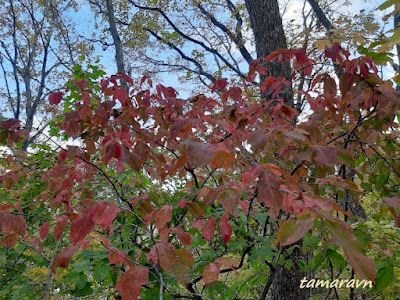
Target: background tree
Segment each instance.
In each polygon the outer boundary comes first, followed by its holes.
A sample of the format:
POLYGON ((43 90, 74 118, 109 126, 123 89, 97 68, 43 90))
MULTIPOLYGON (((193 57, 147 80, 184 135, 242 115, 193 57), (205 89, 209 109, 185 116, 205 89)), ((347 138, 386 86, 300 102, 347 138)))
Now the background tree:
POLYGON ((89 53, 85 46, 77 40, 72 24, 66 15, 70 14, 76 4, 72 1, 46 1, 24 0, 22 1, 2 1, 1 5, 2 23, 0 35, 1 42, 0 63, 2 74, 2 89, 1 100, 4 105, 3 113, 11 112, 14 118, 23 121, 23 126, 30 134, 30 138, 25 141, 25 150, 44 131, 50 121, 45 112, 45 101, 50 94, 60 88, 59 82, 65 80, 70 74, 79 57, 89 53))

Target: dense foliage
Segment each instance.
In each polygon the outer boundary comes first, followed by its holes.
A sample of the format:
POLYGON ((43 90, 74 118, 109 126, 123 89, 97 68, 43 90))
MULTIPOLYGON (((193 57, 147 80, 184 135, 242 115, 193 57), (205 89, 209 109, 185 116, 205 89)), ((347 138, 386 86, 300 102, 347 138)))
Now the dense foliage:
MULTIPOLYGON (((53 144, 37 145, 28 153, 17 150, 27 134, 19 128, 19 121, 13 118, 2 123, 0 141, 11 149, 2 163, 4 173, 0 178, 2 185, 0 205, 1 265, 6 271, 0 280, 0 299, 51 298, 93 296, 97 299, 120 295, 125 299, 187 298, 198 299, 244 299, 265 297, 273 281, 277 266, 284 263, 287 269, 297 263, 308 278, 335 279, 357 277, 374 283, 373 289, 355 289, 354 284, 340 289, 322 290, 339 298, 349 293, 363 298, 383 296, 389 299, 400 286, 392 279, 399 268, 398 231, 400 220, 398 123, 396 119, 400 104, 400 96, 389 83, 381 79, 374 61, 366 56, 351 59, 350 54, 336 43, 320 58, 329 58, 339 65, 340 80, 328 73, 318 74, 304 95, 309 107, 308 117, 298 116, 297 110, 285 104, 280 96, 290 83, 284 79, 268 77, 261 88, 269 97, 261 99, 221 78, 215 83, 211 97, 201 94, 188 100, 181 99, 173 88, 160 85, 154 87, 150 78, 144 77, 139 84, 123 73, 103 79, 104 73, 93 66, 84 72, 80 66, 74 67, 75 78, 69 82, 65 91, 51 94, 49 100, 53 114, 62 106, 63 114, 57 115, 49 134, 53 144), (294 250, 302 254, 297 262, 286 259, 294 250), (366 214, 358 214, 361 201, 368 204, 366 214), (122 79, 129 87, 129 92, 121 84, 122 79)), ((305 49, 276 51, 264 60, 252 63, 248 78, 249 86, 259 72, 265 73, 264 62, 290 60, 295 70, 292 76, 309 76, 320 63, 307 57, 305 49)))

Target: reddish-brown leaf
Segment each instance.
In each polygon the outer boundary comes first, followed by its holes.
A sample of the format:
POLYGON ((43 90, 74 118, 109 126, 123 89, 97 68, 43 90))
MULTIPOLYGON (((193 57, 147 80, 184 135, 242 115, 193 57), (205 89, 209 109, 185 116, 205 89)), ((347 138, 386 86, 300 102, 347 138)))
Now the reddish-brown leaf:
POLYGON ((256 179, 256 177, 257 179, 261 172, 261 165, 257 164, 256 164, 247 172, 243 174, 243 180, 246 185, 254 185, 256 179))
POLYGON ((266 207, 272 208, 274 211, 278 211, 281 209, 283 202, 283 194, 280 190, 280 181, 276 176, 269 172, 263 171, 259 177, 259 181, 257 185, 258 196, 258 200, 266 205, 266 207))
POLYGON ((232 167, 232 165, 235 159, 235 155, 233 153, 229 153, 224 151, 219 151, 214 157, 212 161, 211 162, 211 167, 212 169, 223 168, 226 170, 227 170, 232 167))
POLYGON ((61 237, 65 230, 68 224, 68 222, 65 218, 61 218, 57 220, 57 223, 54 229, 53 233, 54 239, 58 241, 61 237))
POLYGON ((5 185, 6 189, 11 190, 15 182, 13 179, 14 178, 8 177, 5 181, 5 185))
POLYGON ((121 264, 125 262, 125 254, 123 250, 119 251, 113 250, 114 251, 110 251, 109 258, 109 260, 110 264, 117 265, 121 264))
POLYGON ((18 235, 15 233, 11 233, 13 234, 7 234, 4 238, 0 240, 0 245, 4 245, 5 247, 10 248, 15 246, 18 239, 18 235))
POLYGON ((2 211, 7 212, 5 211, 10 211, 15 208, 15 205, 13 204, 0 204, 0 212, 2 211))
POLYGON ((242 92, 241 88, 237 87, 233 87, 229 89, 229 94, 230 98, 234 100, 235 101, 237 101, 241 99, 242 97, 242 92))
POLYGON ((73 221, 72 222, 70 232, 70 238, 73 245, 75 245, 83 240, 89 234, 95 229, 95 225, 96 225, 93 221, 89 213, 85 213, 73 221))
POLYGON ((49 222, 47 222, 43 224, 39 230, 39 233, 40 239, 45 240, 47 238, 49 231, 49 222))
POLYGON ((306 215, 298 216, 296 220, 289 220, 282 222, 279 228, 277 235, 277 241, 281 247, 293 244, 303 238, 306 232, 310 230, 313 226, 315 218, 308 214, 304 214, 306 215))
POLYGON ((161 210, 160 210, 154 214, 154 220, 156 224, 158 230, 161 231, 165 228, 169 226, 167 224, 172 218, 172 207, 167 205, 166 205, 164 206, 163 206, 161 210))
POLYGON ((192 237, 190 233, 186 232, 180 227, 175 227, 170 229, 171 233, 172 233, 176 234, 178 238, 182 243, 182 244, 187 246, 191 245, 192 241, 192 237))
POLYGON ((22 216, 18 216, 14 214, 7 212, 0 212, 0 228, 4 229, 7 233, 15 233, 23 237, 26 233, 26 223, 23 218, 22 216))
POLYGON ((20 121, 18 119, 12 118, 2 122, 1 124, 2 124, 1 128, 4 129, 15 129, 19 127, 20 127, 20 121))
POLYGON ((222 236, 225 244, 226 244, 230 241, 232 234, 232 228, 228 221, 229 219, 229 217, 224 217, 227 215, 225 215, 221 217, 219 226, 221 231, 222 236))
POLYGON ((207 221, 204 227, 203 234, 203 238, 208 242, 209 242, 213 239, 215 231, 216 221, 216 217, 214 216, 207 221))
POLYGON ((400 196, 394 196, 390 198, 384 197, 382 198, 384 202, 388 205, 392 207, 400 208, 400 196))
POLYGON ((216 90, 225 90, 227 86, 228 83, 227 78, 220 78, 218 79, 217 79, 211 91, 212 93, 216 90))
POLYGON ((219 265, 215 263, 211 263, 211 264, 206 265, 203 272, 203 278, 204 284, 208 284, 215 281, 218 281, 220 270, 220 269, 219 265))
POLYGON ((177 255, 182 261, 184 264, 190 268, 193 268, 195 260, 192 254, 187 250, 183 248, 175 250, 175 251, 177 255))
POLYGON ((237 190, 231 187, 228 187, 222 191, 218 196, 218 200, 221 204, 227 213, 234 214, 235 214, 240 196, 237 190))
POLYGON ((55 273, 57 265, 63 268, 67 268, 72 258, 79 249, 79 246, 68 246, 60 251, 56 256, 51 267, 53 273, 55 273))
POLYGON ((217 263, 231 269, 235 269, 239 267, 239 262, 236 260, 232 258, 228 257, 220 257, 215 260, 215 263, 217 263))
POLYGON ((116 289, 120 292, 122 296, 122 300, 137 300, 140 294, 141 287, 148 282, 149 269, 138 266, 130 267, 128 271, 127 271, 121 276, 120 276, 116 285, 116 289))
POLYGON ((61 150, 58 157, 58 163, 61 164, 65 162, 68 157, 68 152, 64 150, 61 150))
POLYGON ((336 147, 332 146, 327 146, 315 145, 313 146, 312 147, 314 154, 315 152, 317 162, 324 164, 328 166, 333 166, 337 164, 338 162, 337 155, 337 151, 336 147))
POLYGON ((250 204, 248 201, 245 201, 239 200, 239 203, 242 208, 244 211, 244 212, 248 213, 249 212, 250 204))
POLYGON ((157 247, 157 252, 160 264, 161 267, 168 272, 169 272, 173 271, 173 267, 177 260, 175 249, 175 248, 172 244, 168 243, 164 243, 162 244, 158 244, 157 247))
POLYGON ((205 213, 204 209, 200 207, 197 203, 191 201, 186 203, 186 206, 191 214, 192 214, 194 218, 199 218, 204 216, 205 214, 205 213))
POLYGON ((192 140, 187 140, 181 143, 186 148, 187 160, 190 165, 190 167, 204 167, 209 164, 210 164, 213 159, 215 155, 215 152, 213 151, 211 146, 201 142, 197 142, 192 140))
POLYGON ((50 93, 49 100, 50 105, 56 105, 60 103, 62 99, 63 93, 61 92, 55 92, 51 94, 50 93))
POLYGON ((326 224, 332 236, 334 242, 343 248, 343 250, 349 260, 350 264, 354 269, 357 274, 362 278, 366 280, 370 280, 374 283, 376 274, 375 263, 373 259, 365 255, 362 251, 362 247, 361 245, 353 233, 353 229, 346 223, 342 221, 336 220, 326 220, 326 224))
POLYGON ((103 230, 111 225, 118 214, 120 210, 116 205, 115 203, 101 202, 100 202, 93 207, 92 217, 92 221, 97 224, 100 225, 103 230))

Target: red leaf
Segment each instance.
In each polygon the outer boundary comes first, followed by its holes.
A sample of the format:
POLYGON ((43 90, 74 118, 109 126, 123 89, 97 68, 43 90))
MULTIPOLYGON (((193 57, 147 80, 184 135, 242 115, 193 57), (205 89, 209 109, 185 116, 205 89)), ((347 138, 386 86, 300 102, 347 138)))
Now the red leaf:
POLYGON ((0 204, 0 211, 10 211, 15 208, 15 205, 13 204, 0 204))
POLYGON ((266 171, 262 172, 257 185, 258 197, 258 201, 263 203, 268 207, 278 212, 281 208, 283 203, 283 194, 279 191, 280 186, 280 182, 278 178, 274 175, 266 171))
POLYGON ((215 263, 219 264, 231 269, 235 269, 239 267, 239 262, 236 260, 232 258, 226 257, 220 257, 215 260, 215 263))
POLYGON ((392 207, 400 208, 400 196, 394 196, 391 198, 384 197, 382 198, 384 202, 388 205, 392 207))
POLYGON ((176 234, 178 238, 182 243, 182 244, 187 246, 191 245, 192 241, 192 237, 190 233, 186 232, 180 227, 175 227, 170 229, 171 233, 172 233, 176 234))
POLYGON ((350 55, 350 53, 342 48, 339 43, 335 42, 332 46, 333 47, 325 49, 325 56, 332 59, 336 61, 336 60, 340 62, 340 63, 343 62, 343 58, 340 55, 340 53, 343 53, 347 59, 350 55))
POLYGON ((208 284, 215 281, 218 281, 220 270, 220 269, 219 265, 215 263, 211 263, 211 264, 206 265, 203 272, 203 278, 204 284, 208 284))
POLYGON ((120 211, 120 210, 116 205, 115 203, 101 202, 100 202, 93 207, 92 217, 92 221, 97 224, 100 225, 101 229, 103 230, 110 226, 120 211))
POLYGON ((14 233, 6 235, 3 239, 0 240, 0 245, 3 245, 3 243, 5 247, 10 248, 15 246, 18 239, 18 235, 15 233, 14 233))
POLYGON ((122 78, 123 79, 128 83, 131 85, 133 85, 133 79, 129 76, 121 72, 118 72, 118 77, 122 78))
POLYGON ((224 242, 226 244, 230 241, 232 234, 232 228, 230 224, 228 222, 228 217, 225 215, 221 217, 220 223, 219 225, 224 242))
POLYGON ((26 223, 22 216, 21 217, 11 213, 7 212, 0 212, 0 228, 2 228, 8 233, 15 233, 23 237, 26 233, 26 223))
POLYGON ((49 100, 50 105, 56 105, 60 103, 62 99, 63 93, 61 92, 55 92, 51 94, 50 93, 49 100))
POLYGON ((116 158, 116 159, 121 161, 123 158, 123 153, 124 151, 122 146, 118 143, 113 142, 109 142, 105 144, 103 152, 102 162, 106 165, 109 163, 112 158, 116 158))
POLYGON ((63 268, 67 268, 72 258, 79 249, 79 246, 70 246, 68 247, 63 249, 58 253, 54 259, 53 263, 51 267, 53 273, 55 273, 56 267, 59 266, 63 268))
POLYGON ((162 209, 155 213, 153 218, 154 218, 157 228, 160 232, 165 228, 169 226, 167 224, 172 218, 172 207, 167 205, 166 205, 162 207, 162 209))
POLYGON ((242 96, 242 92, 241 88, 237 87, 233 87, 229 89, 229 94, 230 98, 234 100, 234 101, 238 101, 241 100, 242 96))
POLYGON ((212 161, 211 162, 211 168, 215 169, 219 168, 223 168, 226 170, 227 170, 232 167, 232 165, 235 159, 235 157, 234 153, 230 153, 223 151, 219 151, 214 157, 212 161))
POLYGON ((185 200, 181 200, 178 205, 179 205, 180 208, 183 209, 186 207, 186 201, 185 200))
POLYGON ((221 204, 227 213, 234 214, 235 214, 238 204, 239 198, 240 200, 240 196, 237 191, 237 190, 229 186, 221 192, 218 196, 218 200, 221 204))
POLYGON ((40 239, 45 240, 47 238, 49 231, 49 222, 47 222, 43 224, 39 230, 39 233, 40 239))
POLYGON ((207 221, 204 227, 203 234, 203 238, 208 242, 209 242, 213 239, 215 231, 216 221, 216 217, 214 216, 207 221))
POLYGON ((205 213, 204 209, 197 204, 198 203, 193 202, 189 201, 191 202, 187 202, 186 205, 189 211, 193 216, 195 218, 199 218, 204 216, 205 214, 205 213))
POLYGON ((221 79, 217 79, 211 91, 212 93, 216 90, 225 90, 227 86, 228 83, 227 78, 219 78, 221 79))
POLYGON ((20 126, 20 121, 18 119, 12 118, 7 120, 3 122, 2 123, 2 129, 12 129, 19 128, 20 126))
POLYGON ((120 292, 122 296, 122 300, 137 300, 140 294, 141 288, 144 285, 148 282, 149 269, 137 266, 133 267, 130 267, 129 270, 119 277, 118 281, 116 285, 116 290, 120 292))
POLYGON ((171 138, 175 138, 182 129, 187 122, 187 119, 185 118, 177 121, 173 124, 170 130, 171 138))
POLYGON ((187 160, 191 167, 204 167, 209 164, 210 164, 213 159, 214 155, 215 157, 215 152, 213 151, 212 150, 211 146, 204 143, 198 142, 191 140, 187 140, 182 143, 182 145, 186 148, 187 152, 187 160))
POLYGON ((333 166, 337 164, 338 162, 337 155, 337 151, 336 147, 332 146, 327 146, 316 145, 312 146, 313 151, 316 155, 316 158, 317 162, 324 164, 328 166, 333 166))
POLYGON ((192 224, 192 227, 198 229, 200 232, 203 228, 204 223, 204 219, 196 219, 198 220, 194 220, 192 224))
POLYGON ((114 144, 115 146, 115 152, 114 157, 119 160, 121 161, 123 158, 123 150, 122 146, 118 143, 114 144))
POLYGON ((68 157, 68 153, 64 150, 61 150, 58 157, 58 163, 61 164, 65 162, 68 157))
POLYGON ((177 260, 175 249, 173 245, 169 243, 164 243, 166 244, 157 244, 157 254, 159 259, 160 265, 165 271, 169 272, 173 271, 173 267, 177 260))
POLYGON ((254 185, 256 178, 260 175, 261 171, 261 167, 259 164, 255 164, 250 170, 250 171, 243 174, 243 179, 244 183, 248 186, 250 185, 254 185))
POLYGON ((239 203, 243 210, 247 213, 249 212, 250 204, 248 201, 245 201, 239 200, 239 203))
POLYGON ((119 251, 113 250, 115 251, 111 251, 109 255, 109 260, 110 264, 117 265, 121 264, 125 262, 125 254, 123 250, 119 251))
POLYGON ((162 85, 158 85, 161 87, 161 90, 164 95, 164 96, 166 99, 171 98, 176 98, 177 94, 174 88, 170 87, 166 87, 162 85))
POLYGON ((370 280, 375 284, 375 278, 376 272, 374 259, 366 256, 362 251, 362 247, 361 245, 353 233, 353 229, 346 223, 342 221, 336 220, 326 220, 326 223, 329 230, 335 243, 342 247, 344 252, 348 258, 351 266, 352 266, 357 274, 362 278, 366 280, 370 280))
POLYGON ((87 91, 82 91, 82 99, 84 104, 86 105, 90 105, 91 103, 91 97, 89 92, 87 91))
POLYGON ((301 216, 297 217, 297 220, 289 220, 282 222, 279 228, 277 235, 277 239, 281 247, 293 244, 303 238, 306 232, 310 230, 313 226, 315 218, 309 215, 310 214, 306 214, 301 216))
POLYGON ((90 214, 85 213, 73 221, 72 222, 70 232, 70 238, 73 245, 75 245, 83 240, 89 234, 95 229, 95 224, 92 219, 90 215, 90 214))
POLYGON ((60 239, 68 224, 68 221, 64 218, 62 218, 58 220, 53 232, 54 239, 58 241, 60 239))

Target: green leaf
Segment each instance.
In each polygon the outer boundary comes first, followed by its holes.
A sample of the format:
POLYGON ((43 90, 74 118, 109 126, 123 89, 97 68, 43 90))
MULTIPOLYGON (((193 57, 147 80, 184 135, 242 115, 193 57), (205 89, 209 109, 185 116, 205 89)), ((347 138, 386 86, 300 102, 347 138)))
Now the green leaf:
POLYGON ((249 259, 253 262, 254 261, 262 261, 262 262, 269 257, 274 255, 274 251, 272 245, 267 245, 262 247, 261 247, 254 250, 252 252, 249 259))
POLYGON ((95 280, 102 280, 108 277, 112 269, 109 265, 96 265, 93 270, 93 275, 95 280))
POLYGON ((82 273, 84 272, 78 272, 72 271, 74 272, 70 272, 65 278, 66 283, 70 284, 74 284, 76 288, 74 289, 81 289, 85 287, 87 280, 87 278, 85 274, 82 273))
POLYGON ((378 271, 376 277, 376 283, 373 289, 374 292, 380 292, 386 288, 393 280, 394 275, 393 266, 390 266, 383 268, 378 271))
POLYGON ((345 260, 342 255, 341 255, 335 251, 331 250, 328 250, 327 252, 327 256, 329 257, 332 262, 332 264, 336 267, 337 267, 341 270, 343 270, 346 266, 346 264, 345 260))

